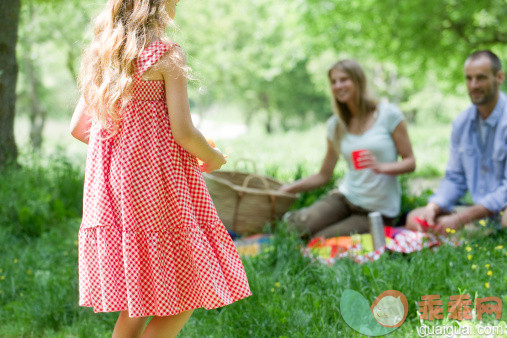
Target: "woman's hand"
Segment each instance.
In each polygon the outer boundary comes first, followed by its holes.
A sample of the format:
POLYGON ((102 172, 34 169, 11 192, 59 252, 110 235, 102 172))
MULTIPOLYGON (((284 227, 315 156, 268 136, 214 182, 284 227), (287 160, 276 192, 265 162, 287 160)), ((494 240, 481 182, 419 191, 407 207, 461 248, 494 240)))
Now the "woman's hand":
POLYGON ((357 159, 358 166, 362 168, 363 169, 370 169, 377 174, 381 174, 383 173, 383 169, 385 166, 381 163, 379 163, 375 156, 369 151, 367 150, 363 150, 360 155, 357 159))
POLYGON ((284 185, 283 185, 278 189, 280 192, 287 193, 293 193, 293 184, 286 184, 284 185))
POLYGON ((320 171, 316 174, 314 174, 298 180, 290 184, 283 185, 278 190, 287 193, 297 193, 310 190, 315 189, 327 183, 331 180, 335 166, 338 160, 338 155, 334 149, 334 146, 331 141, 327 138, 327 147, 326 154, 322 163, 320 171))
POLYGON ((407 130, 406 123, 405 121, 401 121, 391 135, 398 153, 403 158, 399 161, 388 163, 379 163, 374 155, 368 151, 364 151, 358 159, 358 164, 373 170, 376 174, 393 175, 398 175, 411 172, 415 170, 416 164, 407 130))

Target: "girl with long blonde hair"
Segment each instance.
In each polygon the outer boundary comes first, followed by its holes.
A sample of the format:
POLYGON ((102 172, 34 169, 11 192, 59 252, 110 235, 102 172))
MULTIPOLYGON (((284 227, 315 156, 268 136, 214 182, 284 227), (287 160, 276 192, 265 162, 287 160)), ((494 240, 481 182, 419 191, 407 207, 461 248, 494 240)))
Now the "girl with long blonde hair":
POLYGON ((339 187, 309 207, 286 214, 284 218, 288 225, 305 235, 331 237, 365 232, 369 230, 368 213, 375 211, 381 212, 385 225, 391 225, 400 210, 401 193, 397 175, 410 172, 415 170, 415 160, 403 115, 393 104, 379 104, 368 94, 366 77, 360 65, 354 60, 347 59, 336 62, 327 72, 331 90, 331 99, 334 113, 327 123, 327 150, 319 173, 307 177, 282 187, 281 190, 292 193, 314 189, 330 181, 340 154, 346 162, 349 170, 341 181, 339 187))
POLYGON ((79 233, 79 305, 93 308, 95 312, 120 312, 112 337, 174 337, 182 329, 195 308, 211 309, 224 306, 250 295, 248 283, 241 261, 227 232, 217 214, 203 180, 201 171, 210 172, 220 168, 226 162, 221 152, 211 147, 191 122, 187 92, 187 67, 182 49, 166 37, 164 32, 174 17, 177 0, 110 0, 95 21, 94 36, 83 57, 80 80, 82 95, 71 120, 71 134, 88 145, 88 152, 84 188, 83 217, 79 233), (205 163, 198 166, 197 157, 205 163))

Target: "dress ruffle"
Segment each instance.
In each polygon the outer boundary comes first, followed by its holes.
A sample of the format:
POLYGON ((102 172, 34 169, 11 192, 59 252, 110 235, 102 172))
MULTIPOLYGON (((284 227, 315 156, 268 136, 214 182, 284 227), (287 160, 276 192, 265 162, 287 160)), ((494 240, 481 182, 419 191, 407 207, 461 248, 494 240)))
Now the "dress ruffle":
POLYGON ((162 232, 123 231, 119 226, 102 226, 82 228, 79 233, 79 257, 87 257, 95 263, 87 265, 87 261, 80 261, 79 268, 80 284, 79 282, 80 306, 93 307, 95 312, 111 312, 129 310, 130 317, 157 316, 169 316, 191 309, 200 308, 211 309, 227 305, 250 295, 249 289, 244 287, 246 280, 240 258, 225 228, 221 223, 198 226, 181 227, 162 232))

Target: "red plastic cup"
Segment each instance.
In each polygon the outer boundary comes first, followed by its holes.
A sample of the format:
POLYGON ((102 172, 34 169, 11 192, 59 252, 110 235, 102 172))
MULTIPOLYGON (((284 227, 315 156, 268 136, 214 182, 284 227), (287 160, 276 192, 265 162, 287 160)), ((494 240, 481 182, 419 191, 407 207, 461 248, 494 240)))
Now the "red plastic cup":
POLYGON ((351 153, 354 169, 359 170, 364 169, 364 167, 359 164, 358 159, 364 154, 368 153, 368 150, 364 150, 357 150, 352 152, 352 155, 351 153))

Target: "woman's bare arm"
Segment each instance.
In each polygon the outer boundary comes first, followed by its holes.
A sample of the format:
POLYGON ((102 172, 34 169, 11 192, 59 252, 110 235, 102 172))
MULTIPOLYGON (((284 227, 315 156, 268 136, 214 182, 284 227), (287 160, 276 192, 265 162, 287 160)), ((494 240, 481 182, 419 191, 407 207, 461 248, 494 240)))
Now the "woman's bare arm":
POLYGON ((311 175, 307 177, 296 181, 291 184, 285 185, 279 189, 284 192, 295 193, 315 189, 325 184, 331 180, 333 173, 335 167, 338 160, 338 156, 331 141, 327 138, 327 147, 326 154, 323 161, 320 171, 316 174, 311 175))

